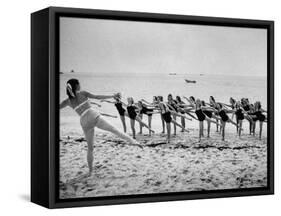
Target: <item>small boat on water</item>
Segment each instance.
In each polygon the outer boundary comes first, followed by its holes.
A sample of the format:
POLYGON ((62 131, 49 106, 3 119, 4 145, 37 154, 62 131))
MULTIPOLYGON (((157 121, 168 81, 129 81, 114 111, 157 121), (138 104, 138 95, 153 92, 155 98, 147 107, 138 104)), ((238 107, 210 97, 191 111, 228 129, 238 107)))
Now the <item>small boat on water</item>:
POLYGON ((191 80, 185 79, 185 82, 188 83, 196 83, 196 81, 195 80, 191 80))
POLYGON ((176 75, 176 73, 169 73, 169 75, 176 75))

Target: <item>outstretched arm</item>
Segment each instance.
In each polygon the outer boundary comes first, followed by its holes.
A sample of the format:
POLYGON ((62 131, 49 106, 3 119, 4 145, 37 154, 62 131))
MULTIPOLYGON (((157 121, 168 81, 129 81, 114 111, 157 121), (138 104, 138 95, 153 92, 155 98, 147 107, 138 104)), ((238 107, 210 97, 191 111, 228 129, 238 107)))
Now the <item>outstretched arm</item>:
POLYGON ((151 103, 143 99, 140 100, 146 104, 146 105, 151 107, 155 107, 155 103, 151 103))
POLYGON ((191 105, 192 103, 189 98, 188 98, 184 96, 182 97, 187 100, 191 105))
POLYGON ((99 99, 97 100, 108 99, 118 97, 120 97, 120 93, 115 94, 111 95, 93 95, 92 93, 85 91, 83 91, 83 94, 87 97, 93 99, 99 99))
POLYGON ((99 107, 101 107, 101 105, 92 101, 90 103, 95 105, 99 107))
POLYGON ((108 100, 103 99, 99 101, 101 102, 105 102, 113 104, 116 103, 108 100))
POLYGON ((67 99, 63 100, 60 104, 60 109, 62 109, 66 107, 67 106, 69 106, 69 99, 67 99))
POLYGON ((171 104, 166 103, 167 107, 168 107, 169 111, 174 111, 175 112, 177 110, 173 109, 175 108, 170 105, 171 104))
POLYGON ((224 103, 221 103, 222 105, 232 108, 232 106, 224 103))

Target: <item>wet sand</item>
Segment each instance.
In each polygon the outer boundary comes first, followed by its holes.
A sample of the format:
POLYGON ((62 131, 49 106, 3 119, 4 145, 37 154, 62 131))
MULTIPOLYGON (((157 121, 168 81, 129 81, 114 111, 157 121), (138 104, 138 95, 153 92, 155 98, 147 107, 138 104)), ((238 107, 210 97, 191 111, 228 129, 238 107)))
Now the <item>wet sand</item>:
POLYGON ((86 157, 87 147, 83 134, 78 132, 72 133, 65 131, 61 132, 60 151, 60 198, 67 198, 90 197, 139 194, 210 190, 262 187, 267 186, 267 141, 265 136, 260 140, 256 137, 245 134, 240 138, 234 133, 226 133, 226 141, 221 141, 221 135, 215 132, 211 132, 211 138, 204 137, 199 144, 198 139, 198 130, 194 130, 190 129, 190 133, 183 133, 179 132, 176 137, 173 137, 170 144, 165 143, 165 136, 160 134, 156 134, 151 137, 144 135, 138 135, 137 138, 144 147, 142 148, 131 146, 115 136, 106 132, 97 131, 94 147, 94 160, 93 164, 94 170, 92 176, 87 177, 88 169, 86 157))

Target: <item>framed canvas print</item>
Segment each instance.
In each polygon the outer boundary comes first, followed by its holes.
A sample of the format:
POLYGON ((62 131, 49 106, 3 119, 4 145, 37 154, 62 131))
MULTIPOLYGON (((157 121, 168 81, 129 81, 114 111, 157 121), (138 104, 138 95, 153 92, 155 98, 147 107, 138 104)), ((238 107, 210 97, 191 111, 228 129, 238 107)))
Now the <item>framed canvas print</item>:
POLYGON ((179 200, 273 194, 274 166, 273 150, 274 144, 274 25, 272 21, 190 16, 51 7, 34 13, 31 17, 31 91, 32 101, 31 108, 32 124, 31 163, 31 201, 50 208, 179 200))

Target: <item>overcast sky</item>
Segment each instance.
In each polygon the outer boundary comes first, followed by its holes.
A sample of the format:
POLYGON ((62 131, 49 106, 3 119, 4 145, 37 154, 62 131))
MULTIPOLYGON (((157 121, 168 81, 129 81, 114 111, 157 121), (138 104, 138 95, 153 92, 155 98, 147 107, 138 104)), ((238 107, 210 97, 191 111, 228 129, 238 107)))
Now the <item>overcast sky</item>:
POLYGON ((155 73, 164 74, 173 73, 184 74, 188 73, 195 74, 216 74, 235 75, 258 76, 266 76, 267 70, 267 64, 266 59, 267 55, 266 48, 267 46, 266 29, 223 27, 172 24, 141 22, 119 21, 95 19, 65 18, 61 18, 60 23, 60 70, 67 73, 73 69, 76 72, 109 73, 155 73))

